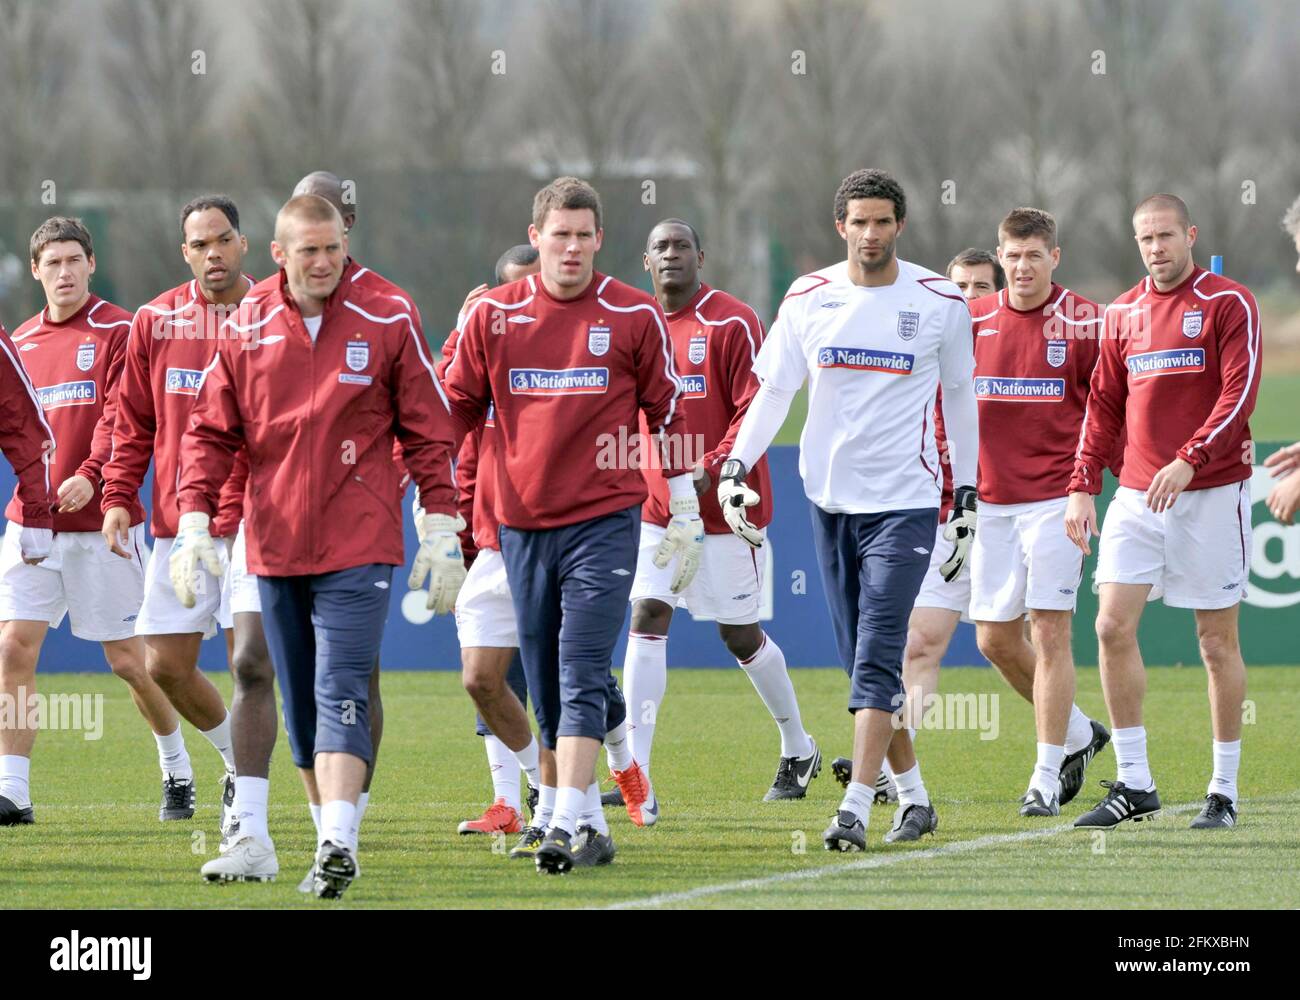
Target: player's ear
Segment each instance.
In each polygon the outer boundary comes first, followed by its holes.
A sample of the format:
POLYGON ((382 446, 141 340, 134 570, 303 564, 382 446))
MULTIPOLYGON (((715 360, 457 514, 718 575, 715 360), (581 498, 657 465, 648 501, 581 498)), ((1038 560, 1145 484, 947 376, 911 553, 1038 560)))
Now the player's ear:
POLYGON ((536 226, 530 223, 528 230, 528 235, 530 244, 534 249, 538 249, 540 246, 540 233, 536 226))
POLYGON ((1052 249, 1051 254, 1052 265, 1054 270, 1059 264, 1061 255, 1061 251, 1059 245, 1052 249))
POLYGON ((905 228, 906 224, 906 218, 898 220, 897 228, 896 237, 902 234, 905 228))
POLYGON ((595 234, 594 248, 597 252, 601 249, 603 238, 603 228, 598 228, 595 234))
POLYGON ((1198 235, 1198 228, 1194 225, 1190 225, 1187 230, 1187 245, 1189 248, 1194 246, 1198 235))
POLYGON ((280 267, 285 267, 287 260, 287 256, 282 246, 277 242, 273 240, 270 245, 270 251, 273 261, 280 267))
POLYGON ((643 252, 643 270, 649 272, 651 269, 651 264, 649 254, 643 252))
POLYGON ((93 253, 88 256, 88 275, 94 275, 96 268, 96 260, 93 253))
POLYGON ((835 228, 841 239, 847 241, 847 235, 845 221, 836 219, 835 222, 835 228))
POLYGON ((247 237, 241 233, 240 236, 241 255, 246 255, 249 249, 248 244, 247 237))

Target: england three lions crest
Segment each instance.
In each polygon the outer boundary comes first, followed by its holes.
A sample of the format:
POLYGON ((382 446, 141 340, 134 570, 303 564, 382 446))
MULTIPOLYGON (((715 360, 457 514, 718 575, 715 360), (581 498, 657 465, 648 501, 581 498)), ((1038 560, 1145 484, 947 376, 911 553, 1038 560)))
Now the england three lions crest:
POLYGON ((368 342, 360 341, 351 341, 347 344, 345 360, 348 368, 355 372, 361 372, 368 366, 370 349, 368 342))
POLYGON ((594 356, 599 357, 604 355, 608 352, 610 344, 610 328, 606 326, 590 325, 588 331, 588 344, 589 352, 594 356))
POLYGON ((1064 340, 1050 340, 1047 342, 1046 355, 1047 363, 1054 368, 1060 368, 1065 364, 1067 356, 1067 342, 1064 340))
POLYGON ((918 312, 906 311, 900 311, 898 315, 898 324, 897 331, 899 338, 906 342, 914 339, 918 333, 920 316, 918 312))
POLYGON ((76 355, 76 365, 79 370, 83 372, 89 371, 93 367, 96 353, 96 346, 94 342, 83 343, 78 345, 76 355))
POLYGON ((690 363, 694 365, 699 365, 703 363, 706 357, 707 341, 706 336, 700 335, 698 336, 691 336, 688 347, 687 357, 690 363))
POLYGON ((1183 312, 1182 323, 1182 332, 1184 336, 1190 339, 1194 339, 1200 335, 1202 331, 1203 313, 1198 309, 1183 312))

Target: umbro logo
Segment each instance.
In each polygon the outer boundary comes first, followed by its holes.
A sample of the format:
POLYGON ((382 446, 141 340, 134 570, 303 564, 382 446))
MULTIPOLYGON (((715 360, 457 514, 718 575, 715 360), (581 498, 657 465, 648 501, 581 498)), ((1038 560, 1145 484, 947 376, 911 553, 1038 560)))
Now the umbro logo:
POLYGON ((512 315, 507 320, 508 323, 515 324, 524 324, 536 322, 536 318, 525 315, 512 315))
POLYGON ((374 582, 374 586, 379 589, 389 589, 389 582, 385 580, 379 580, 374 582))
POLYGON ((630 575, 630 571, 624 568, 617 568, 612 571, 614 575, 625 576, 630 575))
POLYGON ((913 551, 921 555, 929 555, 929 550, 923 547, 915 547, 913 551))
POLYGON ((829 301, 822 303, 821 308, 838 308, 844 305, 845 301, 829 301))

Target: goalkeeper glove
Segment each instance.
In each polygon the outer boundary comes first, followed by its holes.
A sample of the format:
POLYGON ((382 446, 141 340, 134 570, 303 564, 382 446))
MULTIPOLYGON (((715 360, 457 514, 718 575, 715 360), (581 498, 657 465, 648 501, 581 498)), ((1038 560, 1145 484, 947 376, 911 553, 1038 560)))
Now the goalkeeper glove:
POLYGON ((414 560, 408 583, 410 590, 421 590, 427 576, 429 585, 426 607, 437 615, 450 612, 454 607, 458 593, 467 575, 457 534, 466 527, 464 519, 460 516, 426 513, 417 508, 417 531, 420 537, 420 545, 414 560))
POLYGON ((225 572, 225 566, 215 546, 209 531, 210 517, 201 511, 191 511, 180 516, 178 532, 171 549, 169 560, 169 574, 177 599, 184 608, 193 608, 196 602, 196 589, 195 582, 201 564, 213 577, 220 577, 225 572))
POLYGON ((733 532, 753 547, 762 547, 763 536, 747 517, 746 508, 757 505, 760 501, 759 494, 745 485, 744 481, 747 471, 742 462, 736 459, 729 459, 721 466, 718 497, 724 518, 733 532))
POLYGON ((944 538, 955 543, 953 551, 948 558, 940 567, 940 572, 945 582, 950 582, 956 578, 962 570, 975 535, 976 523, 977 492, 974 487, 963 486, 955 488, 954 497, 954 506, 944 531, 944 538))
POLYGON ((699 512, 698 498, 693 494, 670 498, 669 509, 672 516, 653 558, 654 565, 662 570, 676 557, 678 561, 670 586, 672 594, 680 593, 690 584, 699 567, 704 537, 704 527, 699 512))

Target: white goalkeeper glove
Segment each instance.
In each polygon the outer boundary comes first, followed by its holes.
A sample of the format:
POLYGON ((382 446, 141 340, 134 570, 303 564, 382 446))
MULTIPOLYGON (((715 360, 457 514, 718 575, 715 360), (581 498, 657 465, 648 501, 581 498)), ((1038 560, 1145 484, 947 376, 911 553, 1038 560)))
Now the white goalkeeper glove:
POLYGON ((224 562, 219 555, 209 531, 210 518, 205 512, 193 511, 180 515, 179 529, 171 549, 169 560, 169 574, 177 599, 184 608, 193 608, 196 602, 196 578, 199 572, 200 565, 215 577, 220 577, 225 571, 224 562))
POLYGON ((671 582, 670 589, 673 594, 680 593, 691 583, 699 567, 704 539, 704 525, 700 516, 698 499, 693 493, 669 498, 669 509, 672 516, 653 558, 654 565, 662 570, 676 557, 677 563, 671 582))
POLYGON ((50 555, 52 549, 53 539, 52 529, 46 528, 22 527, 20 535, 20 551, 24 562, 30 565, 36 565, 50 555))
POLYGON ((718 491, 718 497, 724 518, 733 532, 753 547, 762 547, 763 536, 747 517, 746 508, 758 505, 761 496, 745 485, 744 481, 747 471, 741 461, 729 458, 721 467, 718 491))
POLYGON ((426 608, 437 614, 445 614, 453 609, 460 589, 467 575, 458 535, 466 526, 463 517, 444 514, 429 514, 416 507, 416 522, 420 543, 408 581, 410 590, 421 590, 427 576, 429 584, 426 608))
POLYGON ((953 551, 939 569, 945 582, 952 582, 960 573, 966 560, 975 535, 976 523, 977 492, 974 487, 962 486, 955 489, 954 496, 954 506, 944 530, 944 538, 954 543, 953 551))

